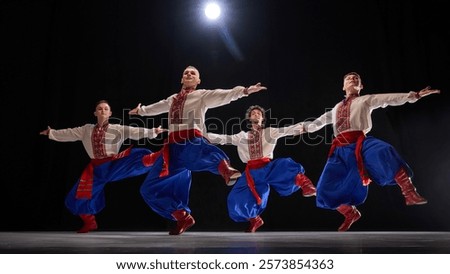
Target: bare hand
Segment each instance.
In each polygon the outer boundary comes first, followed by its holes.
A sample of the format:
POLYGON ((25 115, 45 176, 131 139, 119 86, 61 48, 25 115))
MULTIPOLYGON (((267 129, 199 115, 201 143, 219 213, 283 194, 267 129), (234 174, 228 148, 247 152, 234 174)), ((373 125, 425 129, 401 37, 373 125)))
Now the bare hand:
POLYGON ((141 106, 141 103, 139 103, 137 107, 129 111, 129 115, 137 115, 139 110, 141 106))
POLYGON ((249 95, 250 94, 261 91, 261 90, 265 90, 268 89, 264 86, 261 86, 261 84, 259 81, 258 83, 249 87, 248 87, 247 91, 249 95))
POLYGON ((39 134, 42 135, 48 135, 51 129, 48 125, 48 128, 47 129, 40 132, 39 134))
POLYGON ((439 94, 440 92, 440 90, 436 89, 431 89, 430 85, 429 87, 428 85, 427 87, 423 89, 418 92, 418 95, 421 97, 427 96, 433 94, 439 94))
POLYGON ((160 126, 162 125, 159 126, 156 128, 154 130, 157 135, 163 132, 168 131, 168 129, 165 129, 160 126))

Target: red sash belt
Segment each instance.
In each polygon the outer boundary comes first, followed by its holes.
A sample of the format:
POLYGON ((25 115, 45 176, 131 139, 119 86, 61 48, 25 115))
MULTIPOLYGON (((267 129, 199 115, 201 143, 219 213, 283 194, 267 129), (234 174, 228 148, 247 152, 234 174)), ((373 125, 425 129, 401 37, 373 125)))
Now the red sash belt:
POLYGON ((256 190, 254 181, 250 173, 250 169, 256 169, 261 168, 268 164, 271 161, 270 158, 265 157, 260 159, 250 160, 248 161, 245 169, 247 184, 256 200, 258 205, 260 205, 262 201, 259 195, 256 190))
POLYGON ((125 157, 129 155, 132 147, 130 147, 123 151, 113 156, 105 158, 99 159, 91 159, 90 163, 87 166, 83 171, 80 178, 76 193, 76 199, 92 199, 93 182, 93 178, 94 168, 95 167, 104 163, 125 157))
POLYGON ((344 146, 349 144, 356 143, 355 153, 357 164, 358 169, 363 185, 369 185, 371 181, 364 167, 362 155, 362 148, 363 142, 365 138, 365 134, 361 131, 352 131, 346 132, 340 134, 333 139, 332 145, 329 152, 328 157, 330 157, 334 151, 336 147, 344 146))
POLYGON ((203 137, 202 132, 196 129, 188 129, 190 130, 185 130, 177 131, 170 133, 167 139, 166 139, 162 149, 161 148, 163 155, 163 165, 162 170, 160 173, 159 177, 163 177, 169 175, 169 162, 170 160, 169 145, 175 143, 182 143, 193 138, 198 137, 203 137))

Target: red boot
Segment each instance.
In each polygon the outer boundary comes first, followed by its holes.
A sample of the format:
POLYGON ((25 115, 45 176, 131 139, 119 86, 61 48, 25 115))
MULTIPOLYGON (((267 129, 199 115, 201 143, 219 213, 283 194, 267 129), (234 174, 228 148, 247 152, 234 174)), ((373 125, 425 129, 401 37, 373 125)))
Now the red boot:
POLYGON ((361 213, 357 210, 355 206, 353 206, 342 204, 344 205, 340 205, 337 209, 337 211, 343 215, 344 215, 345 219, 344 221, 338 229, 339 232, 347 231, 351 226, 353 223, 360 219, 361 215, 361 213))
POLYGON ((295 184, 301 187, 302 193, 303 196, 306 197, 316 196, 316 189, 309 178, 305 175, 301 173, 299 173, 296 177, 296 179, 295 184))
POLYGON ((222 160, 219 165, 218 168, 219 173, 221 174, 224 179, 227 186, 231 186, 235 184, 237 180, 241 175, 241 173, 237 170, 233 168, 230 166, 228 161, 226 160, 222 160))
POLYGON ((256 216, 256 217, 250 219, 250 224, 246 231, 245 232, 253 233, 260 227, 264 224, 264 222, 260 216, 256 216))
POLYGON ((95 215, 89 214, 79 214, 80 218, 83 220, 84 224, 77 232, 78 233, 86 233, 90 231, 98 229, 97 224, 95 219, 95 215))
POLYGON ((195 224, 195 221, 193 217, 184 210, 177 210, 172 213, 172 215, 177 221, 177 223, 176 228, 172 229, 169 233, 169 235, 177 235, 181 234, 191 227, 195 224))
POLYGON ((419 205, 426 204, 427 202, 428 201, 417 193, 416 189, 412 183, 404 168, 401 168, 399 172, 395 175, 395 180, 401 189, 402 191, 403 196, 405 197, 405 201, 406 205, 419 205))

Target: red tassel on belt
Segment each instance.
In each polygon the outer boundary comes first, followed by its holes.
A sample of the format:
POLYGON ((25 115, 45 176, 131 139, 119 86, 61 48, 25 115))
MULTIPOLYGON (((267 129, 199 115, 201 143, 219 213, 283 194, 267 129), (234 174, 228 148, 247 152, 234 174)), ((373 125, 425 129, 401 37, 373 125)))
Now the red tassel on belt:
POLYGON ((129 155, 131 151, 132 145, 130 147, 123 151, 111 157, 104 158, 100 159, 91 159, 90 163, 87 166, 83 171, 80 178, 76 193, 76 199, 92 199, 93 182, 94 184, 93 179, 94 167, 110 161, 111 161, 125 157, 129 155))
POLYGON ((188 129, 190 130, 185 130, 177 131, 170 133, 164 144, 162 149, 163 157, 163 165, 162 170, 160 173, 159 177, 163 177, 169 175, 169 163, 170 159, 169 146, 171 144, 181 142, 179 143, 184 142, 195 137, 203 137, 202 132, 196 129, 188 129))
POLYGON ((262 158, 254 160, 249 160, 247 163, 245 170, 247 182, 247 184, 256 200, 258 205, 260 205, 262 201, 259 195, 256 190, 255 184, 250 172, 251 169, 257 169, 263 167, 269 163, 270 162, 270 158, 264 157, 266 158, 262 158))
POLYGON ((363 142, 365 138, 365 134, 361 131, 351 131, 349 132, 344 132, 335 137, 333 141, 329 152, 328 157, 330 157, 334 151, 336 147, 344 146, 349 144, 356 143, 355 155, 357 163, 358 171, 362 181, 363 185, 366 186, 370 184, 371 180, 368 176, 367 172, 365 170, 362 155, 362 148, 363 142))

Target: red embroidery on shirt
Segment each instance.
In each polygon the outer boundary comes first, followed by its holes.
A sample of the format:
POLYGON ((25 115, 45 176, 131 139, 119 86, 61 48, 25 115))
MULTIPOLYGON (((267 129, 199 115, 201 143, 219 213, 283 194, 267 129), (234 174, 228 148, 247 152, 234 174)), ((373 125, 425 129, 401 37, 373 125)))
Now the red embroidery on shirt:
POLYGON ((347 130, 350 129, 350 107, 352 102, 355 97, 356 96, 352 96, 348 98, 343 100, 338 107, 336 113, 336 131, 339 133, 347 130))
POLYGON ((252 130, 248 132, 248 143, 249 155, 251 160, 258 159, 263 157, 262 134, 262 129, 258 129, 260 130, 252 130))
POLYGON ((183 111, 185 102, 188 94, 194 90, 192 89, 183 89, 175 96, 169 111, 169 115, 171 124, 181 124, 183 119, 183 111))
POLYGON ((107 123, 99 127, 98 123, 95 127, 94 127, 91 138, 92 143, 92 147, 95 159, 101 159, 107 157, 107 155, 105 145, 105 135, 109 125, 109 123, 107 123))

